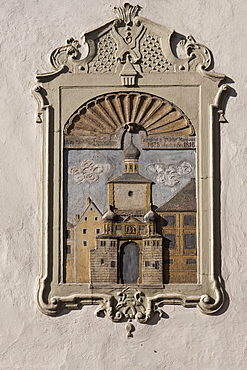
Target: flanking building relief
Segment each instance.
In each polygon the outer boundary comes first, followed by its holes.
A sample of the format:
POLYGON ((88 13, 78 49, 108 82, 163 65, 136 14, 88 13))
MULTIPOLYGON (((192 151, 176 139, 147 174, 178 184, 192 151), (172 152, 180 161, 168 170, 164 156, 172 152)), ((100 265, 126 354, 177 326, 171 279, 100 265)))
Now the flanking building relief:
MULTIPOLYGON (((220 122, 225 122, 224 109, 229 88, 223 82, 225 76, 210 71, 211 53, 205 46, 197 43, 192 36, 182 37, 178 44, 175 31, 139 16, 140 7, 127 4, 114 9, 115 18, 101 26, 84 34, 83 38, 88 46, 88 55, 80 60, 80 44, 75 38, 69 38, 64 45, 52 51, 50 59, 54 71, 36 76, 39 83, 32 91, 38 103, 37 120, 43 126, 43 152, 42 175, 43 192, 42 211, 42 266, 38 286, 37 301, 43 313, 54 315, 65 309, 79 309, 85 304, 98 304, 97 314, 102 313, 113 321, 135 320, 146 323, 163 304, 180 304, 186 307, 198 307, 203 313, 214 313, 222 307, 224 299, 220 276, 220 238, 218 205, 219 189, 218 143, 220 122)), ((131 335, 132 323, 126 325, 127 335, 131 335)))

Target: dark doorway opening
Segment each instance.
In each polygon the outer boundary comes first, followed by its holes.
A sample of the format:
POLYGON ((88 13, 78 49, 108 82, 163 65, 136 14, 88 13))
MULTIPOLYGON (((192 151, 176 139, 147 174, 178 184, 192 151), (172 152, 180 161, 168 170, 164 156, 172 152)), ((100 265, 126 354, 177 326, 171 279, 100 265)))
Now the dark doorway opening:
POLYGON ((122 284, 136 284, 139 277, 139 247, 137 243, 133 242, 126 242, 121 246, 120 253, 120 280, 122 284))

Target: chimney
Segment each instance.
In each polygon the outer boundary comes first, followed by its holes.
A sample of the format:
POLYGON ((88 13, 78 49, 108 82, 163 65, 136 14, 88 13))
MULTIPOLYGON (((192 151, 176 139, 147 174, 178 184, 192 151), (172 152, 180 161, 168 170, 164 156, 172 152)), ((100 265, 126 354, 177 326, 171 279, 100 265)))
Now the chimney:
POLYGON ((90 202, 91 204, 91 199, 92 198, 88 197, 86 199, 86 206, 89 206, 90 202))
POLYGON ((78 214, 76 214, 75 217, 75 221, 77 224, 80 218, 80 215, 78 214))

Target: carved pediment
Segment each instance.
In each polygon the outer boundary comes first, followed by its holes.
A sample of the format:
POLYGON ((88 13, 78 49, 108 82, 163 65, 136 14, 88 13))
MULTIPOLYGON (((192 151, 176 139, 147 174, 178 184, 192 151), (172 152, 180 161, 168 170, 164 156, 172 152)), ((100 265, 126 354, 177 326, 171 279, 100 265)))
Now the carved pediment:
POLYGON ((80 45, 78 41, 73 38, 68 38, 65 45, 57 48, 51 53, 50 60, 51 64, 56 71, 38 76, 38 80, 43 80, 48 77, 52 77, 62 72, 83 73, 115 73, 124 86, 133 86, 137 84, 137 78, 150 73, 163 73, 197 71, 212 78, 220 79, 222 76, 215 73, 207 73, 206 70, 211 66, 211 54, 207 47, 196 42, 192 36, 182 37, 177 46, 185 58, 180 58, 173 52, 175 45, 172 46, 172 36, 175 35, 175 31, 171 29, 157 24, 145 18, 138 16, 141 7, 137 5, 135 6, 126 3, 122 6, 114 8, 115 18, 91 31, 86 32, 82 37, 83 41, 88 45, 88 54, 85 58, 80 60, 80 45))
POLYGON ((132 216, 127 216, 123 221, 123 223, 141 223, 141 221, 136 218, 132 216))

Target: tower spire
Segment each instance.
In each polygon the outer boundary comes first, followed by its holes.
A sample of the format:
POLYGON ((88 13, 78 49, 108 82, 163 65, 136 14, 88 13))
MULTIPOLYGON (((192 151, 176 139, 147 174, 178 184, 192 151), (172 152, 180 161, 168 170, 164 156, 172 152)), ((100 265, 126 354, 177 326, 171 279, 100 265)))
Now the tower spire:
POLYGON ((138 164, 140 155, 140 151, 139 150, 133 143, 133 134, 131 134, 131 137, 130 144, 125 148, 123 152, 124 154, 124 172, 127 173, 138 173, 138 164))

